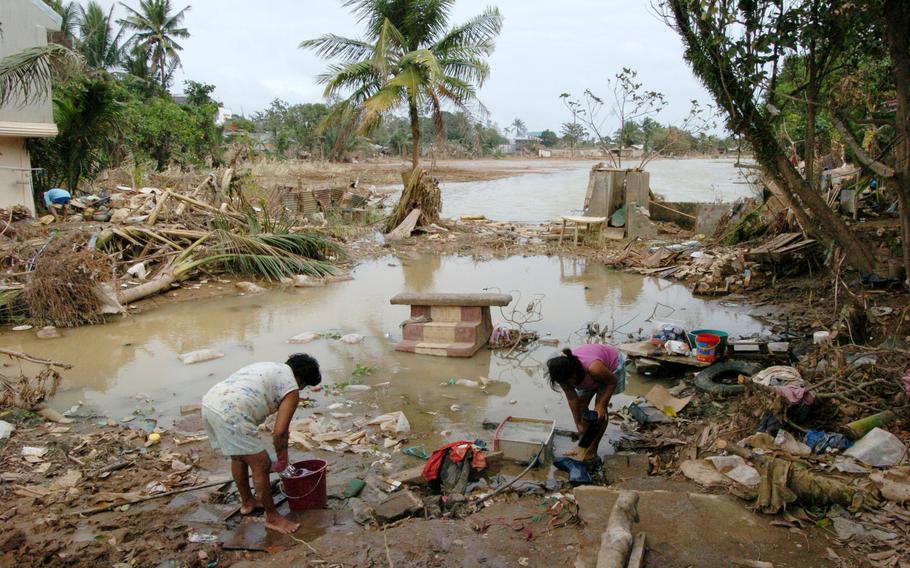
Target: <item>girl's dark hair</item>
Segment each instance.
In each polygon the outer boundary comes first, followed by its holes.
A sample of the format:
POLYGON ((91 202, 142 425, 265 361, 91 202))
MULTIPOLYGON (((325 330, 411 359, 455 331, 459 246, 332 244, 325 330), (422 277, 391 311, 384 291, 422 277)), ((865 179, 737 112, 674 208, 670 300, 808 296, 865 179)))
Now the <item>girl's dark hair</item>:
POLYGON ((585 372, 581 361, 572 352, 570 348, 565 348, 560 355, 555 356, 546 362, 548 371, 547 376, 549 384, 555 391, 558 386, 576 386, 584 377, 585 372))
POLYGON ((321 374, 317 360, 310 355, 298 353, 292 355, 287 359, 286 363, 292 370, 297 383, 300 388, 307 386, 315 386, 321 384, 321 374))

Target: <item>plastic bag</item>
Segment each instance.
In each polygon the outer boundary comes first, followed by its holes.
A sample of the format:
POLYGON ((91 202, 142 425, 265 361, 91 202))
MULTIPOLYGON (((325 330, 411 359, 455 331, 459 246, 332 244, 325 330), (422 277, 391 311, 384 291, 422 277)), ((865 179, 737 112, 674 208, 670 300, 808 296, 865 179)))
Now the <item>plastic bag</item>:
POLYGON ((0 440, 5 439, 10 437, 15 428, 13 425, 5 421, 0 420, 0 440))
POLYGON ((656 345, 660 345, 668 341, 686 341, 686 331, 681 327, 672 323, 662 322, 655 322, 652 328, 651 337, 652 344, 656 345))
POLYGON ((313 332, 304 332, 287 340, 287 344, 305 344, 313 341, 318 338, 317 334, 313 332))
POLYGON ((212 360, 224 357, 224 353, 214 349, 203 349, 180 354, 178 357, 183 363, 188 365, 212 360))
POLYGON ((341 341, 348 344, 356 344, 362 342, 364 338, 364 336, 357 334, 348 334, 341 337, 340 340, 341 341))
POLYGON ((391 432, 397 434, 406 434, 410 432, 411 428, 408 420, 402 411, 397 411, 376 417, 367 424, 372 425, 379 425, 382 432, 391 432))
POLYGON ((901 462, 907 454, 907 447, 895 436, 889 432, 880 428, 875 428, 858 441, 850 448, 843 453, 848 456, 853 457, 862 462, 875 467, 883 467, 895 465, 901 462))

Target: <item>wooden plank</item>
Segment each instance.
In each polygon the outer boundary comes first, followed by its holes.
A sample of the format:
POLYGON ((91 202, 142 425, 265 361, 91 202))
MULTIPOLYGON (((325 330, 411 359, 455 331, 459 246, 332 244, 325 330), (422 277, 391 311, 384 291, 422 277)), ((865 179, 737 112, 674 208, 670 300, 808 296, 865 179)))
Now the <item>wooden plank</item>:
POLYGON ((638 532, 634 539, 631 553, 628 561, 627 568, 642 568, 644 565, 644 558, 646 539, 646 532, 638 532))
POLYGON ((651 341, 646 341, 626 343, 615 346, 630 357, 643 357, 657 360, 662 362, 702 368, 710 366, 710 363, 699 361, 692 357, 687 357, 676 355, 669 355, 662 351, 662 347, 651 344, 651 341))
POLYGON ((387 234, 385 235, 385 239, 390 241, 399 240, 410 236, 416 226, 421 214, 421 209, 413 209, 397 227, 387 234))

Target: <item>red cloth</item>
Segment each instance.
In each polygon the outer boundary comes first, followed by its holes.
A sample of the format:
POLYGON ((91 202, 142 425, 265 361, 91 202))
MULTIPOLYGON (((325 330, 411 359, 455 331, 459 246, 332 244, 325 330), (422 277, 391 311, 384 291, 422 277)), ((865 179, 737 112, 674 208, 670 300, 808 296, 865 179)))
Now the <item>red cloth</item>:
POLYGON ((472 442, 466 441, 458 441, 446 445, 438 449, 433 452, 423 470, 422 474, 425 480, 429 482, 439 478, 439 471, 448 451, 449 459, 454 463, 458 463, 464 459, 468 450, 473 449, 471 465, 473 469, 483 470, 486 466, 486 462, 485 457, 479 449, 473 447, 472 442))

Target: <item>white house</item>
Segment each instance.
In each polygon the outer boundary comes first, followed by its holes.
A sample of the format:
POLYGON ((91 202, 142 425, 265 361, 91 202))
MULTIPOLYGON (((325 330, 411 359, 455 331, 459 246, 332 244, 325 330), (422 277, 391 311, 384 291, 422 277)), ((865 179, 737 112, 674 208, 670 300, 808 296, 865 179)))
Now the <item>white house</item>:
MULTIPOLYGON (((58 131, 53 119, 51 93, 32 104, 23 105, 21 100, 14 99, 0 109, 0 207, 7 208, 17 204, 25 206, 34 213, 34 200, 32 186, 32 169, 26 146, 27 138, 55 137, 58 131)), ((0 0, 0 60, 24 49, 46 45, 48 31, 61 31, 61 17, 41 0, 0 0)))

